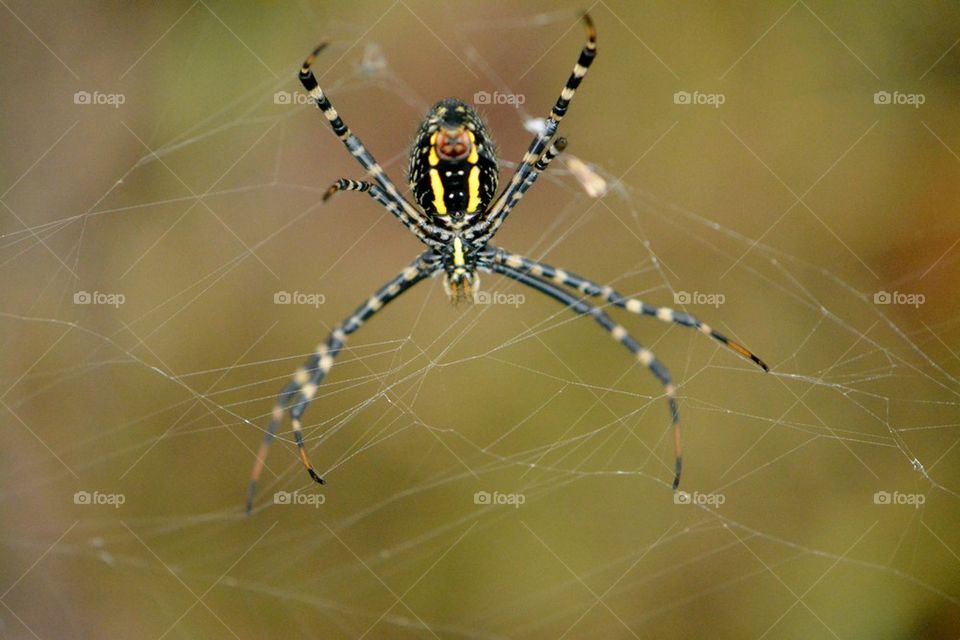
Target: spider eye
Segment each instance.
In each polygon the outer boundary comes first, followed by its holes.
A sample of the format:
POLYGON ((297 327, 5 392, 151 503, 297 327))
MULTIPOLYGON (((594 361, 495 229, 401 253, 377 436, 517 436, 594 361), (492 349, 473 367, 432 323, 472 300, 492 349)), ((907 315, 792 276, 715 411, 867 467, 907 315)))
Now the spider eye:
POLYGON ((435 145, 438 156, 443 159, 452 161, 464 159, 471 152, 471 142, 466 130, 462 128, 455 130, 441 129, 438 133, 435 145))

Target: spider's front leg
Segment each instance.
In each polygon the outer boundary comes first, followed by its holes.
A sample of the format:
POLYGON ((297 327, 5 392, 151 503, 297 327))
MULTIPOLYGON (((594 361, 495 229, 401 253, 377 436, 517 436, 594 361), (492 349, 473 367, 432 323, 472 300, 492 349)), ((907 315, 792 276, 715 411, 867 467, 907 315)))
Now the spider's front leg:
POLYGON ((533 166, 533 170, 528 175, 514 195, 512 204, 506 209, 499 216, 485 220, 477 229, 468 231, 467 238, 474 238, 477 244, 485 243, 496 234, 515 204, 519 201, 542 173, 546 171, 554 159, 566 149, 568 140, 564 137, 558 137, 536 162, 533 166))
MULTIPOLYGON (((495 225, 499 227, 502 221, 521 198, 528 185, 527 180, 536 169, 536 164, 544 154, 557 131, 560 122, 566 114, 576 92, 597 54, 597 33, 590 15, 585 13, 583 18, 587 31, 587 42, 582 49, 575 65, 549 115, 544 124, 543 130, 536 133, 509 183, 485 216, 485 228, 495 225)), ((532 175, 534 181, 537 175, 532 175)))
POLYGON ((325 482, 314 469, 308 457, 304 446, 301 423, 302 415, 314 397, 319 386, 332 367, 348 336, 356 331, 367 320, 384 306, 417 283, 433 274, 438 268, 435 254, 429 251, 420 256, 400 273, 375 292, 370 298, 334 329, 328 337, 296 372, 281 392, 273 409, 271 419, 260 447, 251 474, 246 505, 247 515, 251 513, 258 480, 264 468, 267 454, 285 410, 289 410, 293 432, 300 459, 311 477, 321 485, 325 482))
POLYGON ((679 485, 682 468, 682 456, 679 415, 675 389, 669 371, 654 355, 651 350, 642 346, 620 325, 615 322, 600 308, 592 305, 547 281, 499 262, 491 262, 483 266, 534 289, 556 300, 571 310, 579 314, 591 316, 597 323, 610 333, 613 338, 634 354, 637 360, 648 368, 661 384, 668 401, 673 429, 675 456, 674 478, 672 486, 675 490, 679 485))
POLYGON ((317 56, 328 44, 324 43, 316 48, 304 62, 298 76, 301 83, 314 101, 329 123, 333 131, 358 162, 373 178, 383 193, 383 198, 392 202, 403 212, 407 219, 419 225, 427 223, 423 215, 404 198, 379 164, 358 137, 350 130, 319 85, 311 67, 317 56))

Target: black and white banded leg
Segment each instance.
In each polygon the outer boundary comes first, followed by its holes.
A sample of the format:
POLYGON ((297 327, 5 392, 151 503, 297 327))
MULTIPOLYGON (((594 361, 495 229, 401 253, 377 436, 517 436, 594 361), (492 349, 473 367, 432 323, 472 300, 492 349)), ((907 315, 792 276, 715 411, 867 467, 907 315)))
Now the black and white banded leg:
MULTIPOLYGON (((564 136, 555 140, 534 165, 534 169, 530 172, 518 192, 518 199, 522 197, 526 192, 536 181, 541 174, 546 171, 552 161, 567 148, 567 140, 564 136)), ((508 208, 497 218, 490 220, 488 225, 484 227, 476 242, 485 242, 495 235, 510 213, 508 208)))
POLYGON ((304 412, 314 397, 320 384, 331 369, 348 336, 353 333, 384 306, 417 283, 433 274, 439 267, 434 254, 428 251, 420 256, 400 273, 380 288, 364 303, 331 332, 328 337, 293 375, 290 381, 284 386, 272 411, 271 419, 260 447, 251 473, 246 506, 247 513, 251 513, 258 480, 263 470, 269 448, 276 436, 276 432, 285 411, 289 411, 294 437, 300 458, 310 477, 320 484, 325 483, 312 466, 304 446, 301 421, 304 412))
POLYGON ((497 262, 526 273, 551 280, 555 283, 571 287, 575 289, 585 296, 602 298, 607 302, 635 314, 652 317, 664 322, 677 324, 695 329, 719 342, 743 357, 752 361, 765 371, 769 371, 768 365, 746 347, 720 333, 707 324, 689 314, 668 308, 651 305, 636 298, 625 297, 609 286, 604 286, 574 273, 497 248, 493 259, 497 262))
POLYGON ((566 137, 561 137, 556 140, 544 154, 536 163, 534 167, 535 171, 529 175, 523 188, 523 192, 530 187, 535 181, 539 174, 545 171, 556 157, 566 149, 567 141, 566 137))
POLYGON ((579 56, 574 68, 544 124, 543 130, 536 133, 528 149, 517 168, 508 185, 485 216, 485 225, 489 226, 499 218, 506 216, 522 197, 526 179, 554 137, 560 122, 566 114, 577 89, 585 76, 597 53, 597 33, 591 18, 585 13, 583 17, 587 31, 588 39, 579 56))
POLYGON ((299 74, 299 79, 306 90, 315 101, 337 136, 365 170, 371 175, 387 197, 403 210, 407 217, 421 224, 426 222, 423 214, 410 204, 398 191, 396 187, 379 164, 358 137, 354 135, 339 115, 319 85, 310 68, 318 55, 328 44, 324 43, 318 46, 304 62, 299 74))
POLYGON ((386 195, 379 185, 364 181, 358 181, 344 178, 340 178, 330 186, 323 196, 322 201, 326 202, 336 193, 340 191, 353 191, 367 193, 378 203, 399 220, 423 242, 435 248, 441 248, 442 244, 429 237, 423 229, 435 230, 431 225, 419 224, 408 216, 400 205, 386 195))
POLYGON ((601 326, 609 332, 614 339, 631 351, 639 362, 648 368, 661 384, 668 401, 673 431, 675 459, 673 490, 679 486, 682 467, 682 456, 679 414, 675 389, 669 371, 655 356, 652 351, 644 347, 631 337, 624 327, 614 321, 601 309, 548 282, 530 274, 498 262, 489 265, 490 269, 553 298, 574 312, 590 316, 601 326))

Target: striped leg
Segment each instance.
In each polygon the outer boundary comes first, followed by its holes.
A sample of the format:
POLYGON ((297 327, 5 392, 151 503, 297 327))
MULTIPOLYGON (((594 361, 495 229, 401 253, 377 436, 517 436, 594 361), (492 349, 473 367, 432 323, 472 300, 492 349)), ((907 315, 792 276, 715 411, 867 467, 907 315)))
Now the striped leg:
POLYGON ((535 171, 529 175, 523 188, 524 191, 535 182, 540 173, 544 172, 555 158, 567 148, 567 139, 564 137, 560 137, 553 143, 547 151, 536 163, 534 167, 535 171))
MULTIPOLYGON (((537 161, 518 192, 513 204, 520 200, 529 188, 535 183, 538 178, 549 166, 556 157, 567 148, 567 140, 564 136, 556 139, 537 161)), ((476 242, 486 242, 489 238, 493 237, 505 221, 512 209, 513 205, 508 205, 497 218, 489 219, 486 224, 480 227, 480 233, 476 242)))
POLYGON ((317 474, 309 460, 304 447, 301 424, 302 415, 315 395, 320 384, 332 367, 348 336, 356 331, 367 320, 388 303, 418 282, 434 273, 438 266, 423 254, 409 266, 379 289, 347 319, 332 331, 330 335, 295 373, 281 392, 273 409, 271 419, 251 473, 246 505, 247 515, 251 512, 258 480, 263 470, 269 447, 275 437, 277 428, 282 419, 285 409, 289 409, 294 436, 300 458, 311 478, 322 485, 325 481, 317 474))
POLYGON ((421 225, 410 219, 403 209, 387 196, 378 185, 368 182, 341 178, 331 185, 321 199, 325 202, 339 191, 348 191, 367 192, 378 203, 397 218, 421 240, 429 245, 439 247, 438 243, 431 240, 424 232, 424 228, 430 228, 430 225, 421 225))
POLYGON ((653 306, 635 298, 627 298, 608 286, 603 286, 576 274, 497 248, 494 260, 522 272, 549 279, 556 283, 573 287, 585 296, 602 298, 609 303, 635 314, 649 316, 665 322, 677 324, 695 329, 721 343, 743 357, 752 361, 766 371, 770 368, 757 356, 744 346, 720 333, 691 315, 665 307, 653 306))
POLYGON ((536 134, 509 184, 497 200, 486 217, 488 224, 510 210, 522 196, 522 189, 528 176, 554 136, 561 120, 566 114, 577 89, 596 56, 597 48, 597 34, 591 18, 586 12, 583 17, 587 30, 588 40, 581 52, 577 62, 562 91, 545 122, 544 129, 536 134))
POLYGON ((370 192, 374 199, 385 206, 387 206, 386 199, 378 188, 370 182, 353 180, 344 178, 340 178, 329 187, 321 199, 326 203, 333 195, 339 191, 349 191, 370 192))
POLYGON ((346 125, 320 87, 311 69, 312 64, 321 51, 326 47, 326 42, 317 47, 305 61, 299 73, 299 79, 328 121, 333 131, 365 170, 369 173, 384 192, 386 197, 396 203, 410 219, 422 224, 426 221, 420 212, 404 199, 388 176, 359 139, 346 125))
POLYGON ((662 385, 668 401, 672 424, 675 453, 675 473, 673 483, 673 490, 679 486, 682 467, 682 457, 679 414, 676 398, 676 392, 668 370, 654 355, 650 350, 642 346, 632 338, 622 326, 614 322, 603 310, 584 301, 551 283, 519 270, 495 261, 490 267, 494 271, 530 287, 555 299, 576 313, 590 316, 613 336, 612 337, 632 352, 640 363, 647 367, 662 385))

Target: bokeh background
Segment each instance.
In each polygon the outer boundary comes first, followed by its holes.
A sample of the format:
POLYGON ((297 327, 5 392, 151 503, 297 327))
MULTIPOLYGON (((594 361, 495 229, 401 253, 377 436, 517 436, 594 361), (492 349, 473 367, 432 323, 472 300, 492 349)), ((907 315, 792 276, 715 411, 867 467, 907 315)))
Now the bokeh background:
MULTIPOLYGON (((711 3, 301 2, 3 2, 0 7, 0 269, 0 638, 652 638, 955 638, 960 636, 959 288, 960 284, 960 5, 936 2, 754 2, 722 7, 711 3), (437 280, 416 287, 358 332, 305 416, 309 452, 330 483, 321 491, 305 477, 284 425, 250 518, 241 512, 248 475, 276 391, 326 332, 421 249, 414 238, 364 196, 347 193, 320 207, 328 183, 362 173, 300 93, 295 74, 304 54, 321 38, 333 43, 317 64, 319 78, 346 119, 401 185, 412 132, 435 99, 497 92, 515 103, 481 105, 509 171, 528 143, 525 121, 547 114, 584 40, 578 14, 589 7, 599 30, 599 56, 562 126, 571 154, 608 184, 602 199, 585 192, 576 165, 558 161, 512 216, 496 242, 664 305, 678 304, 747 344, 774 367, 768 376, 692 331, 622 314, 617 317, 670 367, 680 390, 686 465, 683 486, 701 504, 677 504, 670 491, 672 451, 665 401, 653 379, 594 325, 529 292, 515 304, 452 307, 437 280), (475 503, 480 491, 523 496, 519 507, 475 503), (273 304, 280 291, 304 293, 323 304, 273 304), (123 304, 77 304, 82 291, 123 304), (277 491, 295 493, 303 504, 276 504, 277 491)), ((484 290, 518 295, 519 287, 488 274, 484 290)))

